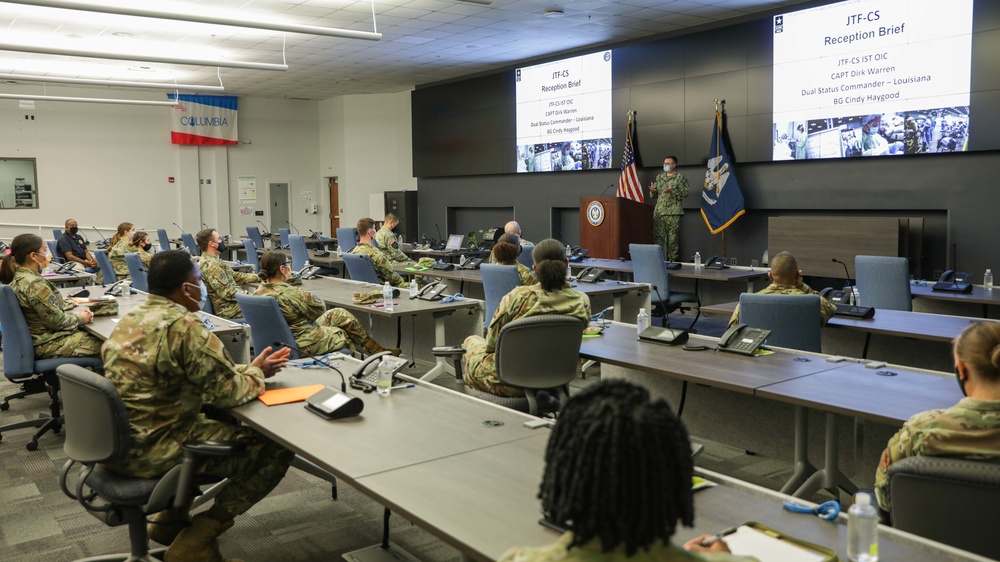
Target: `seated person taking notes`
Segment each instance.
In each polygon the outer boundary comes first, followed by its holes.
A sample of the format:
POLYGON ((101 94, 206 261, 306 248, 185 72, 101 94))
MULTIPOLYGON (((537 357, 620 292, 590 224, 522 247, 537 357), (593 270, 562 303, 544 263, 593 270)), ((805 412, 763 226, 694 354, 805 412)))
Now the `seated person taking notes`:
POLYGON ((956 377, 964 397, 952 408, 922 412, 911 417, 889 441, 880 461, 875 477, 875 490, 878 503, 883 510, 890 511, 888 469, 894 463, 908 457, 927 455, 1000 463, 1000 324, 986 321, 972 323, 953 341, 953 349, 956 377))
MULTIPOLYGON (((291 286, 286 281, 292 276, 288 258, 283 252, 271 250, 265 253, 260 260, 260 279, 265 282, 257 288, 256 295, 274 297, 295 339, 295 345, 307 353, 317 355, 333 352, 346 347, 354 351, 359 348, 369 355, 387 351, 370 336, 354 315, 342 308, 325 309, 324 303, 310 293, 291 286)), ((394 355, 400 355, 400 349, 390 349, 394 355)))
POLYGON ((467 352, 462 356, 465 384, 480 391, 499 396, 510 397, 524 396, 523 390, 501 384, 494 363, 494 354, 500 331, 506 324, 521 318, 546 314, 556 314, 576 317, 581 320, 581 335, 591 316, 590 301, 587 295, 573 290, 566 281, 568 263, 561 243, 553 239, 545 239, 535 246, 532 252, 535 273, 539 282, 533 285, 517 287, 501 299, 487 330, 487 339, 474 335, 470 336, 462 343, 467 352))
POLYGON ((130 279, 130 275, 124 259, 124 254, 134 252, 131 245, 133 236, 135 232, 133 223, 128 222, 119 223, 116 234, 112 238, 108 252, 108 256, 116 275, 119 280, 125 280, 130 279))
POLYGON ((529 268, 517 261, 517 258, 523 250, 516 235, 504 233, 498 240, 491 251, 490 262, 502 265, 516 265, 517 267, 521 285, 531 285, 537 282, 535 276, 529 268))
POLYGON ((387 282, 396 287, 407 287, 408 283, 398 274, 393 271, 393 266, 383 253, 370 244, 375 236, 374 220, 370 218, 361 218, 357 224, 357 230, 359 237, 359 242, 349 253, 354 254, 361 254, 368 255, 379 280, 383 284, 387 282))
POLYGON ((231 479, 214 500, 214 506, 186 521, 186 514, 166 510, 156 515, 150 527, 150 538, 169 547, 164 558, 168 562, 204 561, 223 562, 216 538, 233 525, 233 519, 261 500, 282 480, 294 454, 269 439, 223 414, 202 411, 206 405, 222 411, 247 403, 265 391, 264 380, 280 371, 288 360, 288 348, 272 353, 269 346, 248 365, 234 365, 217 337, 199 319, 200 273, 185 250, 170 250, 156 254, 151 261, 148 278, 150 294, 146 302, 125 314, 102 348, 106 377, 116 386, 125 405, 130 424, 133 450, 129 459, 107 468, 122 475, 149 478, 159 477, 183 461, 182 443, 191 440, 239 441, 247 444, 244 452, 235 456, 203 458, 196 471, 231 479))
MULTIPOLYGON (((775 294, 798 295, 818 294, 814 290, 803 282, 801 271, 798 267, 796 259, 788 252, 780 252, 770 260, 770 270, 767 275, 772 282, 769 286, 758 292, 758 294, 775 294)), ((836 313, 836 308, 828 299, 820 298, 820 311, 823 325, 836 313)), ((737 326, 740 312, 738 304, 729 322, 728 327, 737 326)))
MULTIPOLYGON (((39 274, 50 262, 47 244, 36 234, 21 234, 12 239, 10 254, 6 255, 0 265, 0 282, 10 285, 16 296, 31 336, 36 358, 41 359, 64 357, 95 357, 100 354, 101 340, 82 329, 83 325, 92 322, 94 312, 88 307, 78 307, 72 302, 64 300, 54 285, 39 274)), ((117 311, 116 303, 112 303, 114 309, 112 313, 117 311)))
POLYGON ((751 561, 757 559, 729 554, 726 544, 720 540, 707 547, 698 544, 709 537, 700 537, 686 543, 683 549, 670 543, 678 522, 690 527, 694 521, 692 489, 693 464, 689 439, 685 428, 662 399, 651 402, 648 390, 624 381, 607 379, 586 388, 569 399, 551 433, 545 454, 545 469, 539 492, 544 516, 549 522, 568 530, 556 542, 548 546, 513 548, 500 557, 500 562, 608 562, 634 560, 638 562, 751 561))
POLYGON ((387 213, 382 228, 378 230, 374 238, 378 246, 378 248, 389 261, 393 263, 412 263, 412 260, 408 257, 400 250, 398 241, 393 231, 398 226, 399 222, 398 218, 392 213, 387 213))
POLYGON ((246 292, 241 289, 240 285, 260 282, 260 278, 256 275, 248 273, 236 272, 227 264, 219 258, 222 246, 222 239, 218 232, 212 229, 203 229, 196 234, 195 240, 202 254, 198 258, 198 264, 201 271, 201 278, 207 290, 214 314, 223 318, 243 318, 242 313, 234 297, 237 292, 246 292))

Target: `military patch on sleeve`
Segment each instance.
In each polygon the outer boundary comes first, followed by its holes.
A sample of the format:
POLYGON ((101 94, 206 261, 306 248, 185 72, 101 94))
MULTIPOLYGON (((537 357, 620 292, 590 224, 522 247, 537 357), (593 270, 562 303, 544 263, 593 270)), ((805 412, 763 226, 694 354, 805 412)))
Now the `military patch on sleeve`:
POLYGON ((53 308, 61 308, 57 297, 54 293, 50 293, 48 297, 48 301, 53 308))

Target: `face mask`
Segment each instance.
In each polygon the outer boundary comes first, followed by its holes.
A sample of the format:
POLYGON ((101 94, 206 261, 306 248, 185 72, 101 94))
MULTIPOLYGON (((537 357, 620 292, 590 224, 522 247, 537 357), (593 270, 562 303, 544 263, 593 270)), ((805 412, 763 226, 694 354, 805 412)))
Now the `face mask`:
MULTIPOLYGON (((200 309, 204 309, 205 305, 208 300, 208 296, 207 289, 204 283, 199 283, 198 287, 200 291, 200 300, 196 300, 186 293, 185 293, 187 297, 198 304, 200 309)), ((190 283, 186 283, 183 285, 193 287, 194 285, 190 283)))
POLYGON ((664 172, 670 172, 672 168, 670 165, 664 165, 663 168, 664 172))
POLYGON ((151 249, 152 248, 152 244, 150 243, 148 243, 143 246, 143 250, 147 252, 149 252, 151 249))
POLYGON ((35 260, 39 265, 41 269, 45 269, 49 264, 51 261, 51 256, 50 256, 46 254, 41 262, 37 260, 35 260))
POLYGON ((78 233, 79 229, 78 227, 71 227, 69 230, 69 231, 72 235, 76 235, 78 233))

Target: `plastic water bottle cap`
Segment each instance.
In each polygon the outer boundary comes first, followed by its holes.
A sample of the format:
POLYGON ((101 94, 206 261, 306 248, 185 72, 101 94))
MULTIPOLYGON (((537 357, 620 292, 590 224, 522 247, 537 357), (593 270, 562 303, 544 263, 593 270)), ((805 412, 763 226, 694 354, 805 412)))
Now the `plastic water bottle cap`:
POLYGON ((862 506, 866 506, 871 505, 871 498, 870 494, 864 493, 860 493, 855 495, 855 503, 862 506))

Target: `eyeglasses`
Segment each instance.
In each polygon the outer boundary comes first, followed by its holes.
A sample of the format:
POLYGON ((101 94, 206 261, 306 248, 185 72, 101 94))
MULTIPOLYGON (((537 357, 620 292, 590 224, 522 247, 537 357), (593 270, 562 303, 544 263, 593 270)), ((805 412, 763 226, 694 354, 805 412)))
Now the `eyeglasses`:
POLYGON ((442 303, 459 302, 463 301, 465 297, 462 293, 456 293, 452 295, 444 298, 440 302, 442 303))

